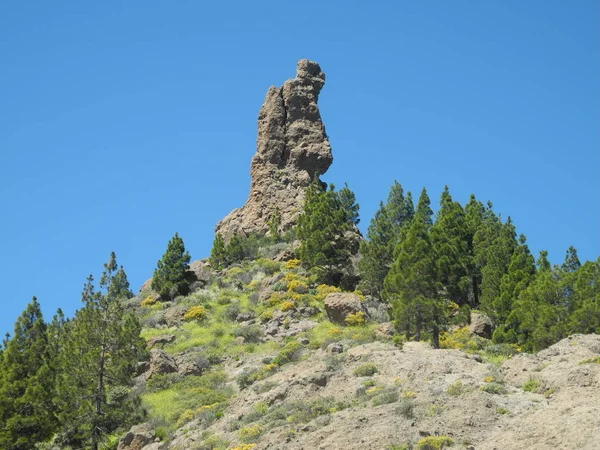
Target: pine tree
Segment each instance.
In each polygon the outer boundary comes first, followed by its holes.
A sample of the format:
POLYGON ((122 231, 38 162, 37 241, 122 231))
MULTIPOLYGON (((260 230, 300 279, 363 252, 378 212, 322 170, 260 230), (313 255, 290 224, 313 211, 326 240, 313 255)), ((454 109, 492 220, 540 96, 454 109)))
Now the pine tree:
POLYGON ((548 259, 548 252, 545 250, 541 250, 537 261, 536 264, 539 272, 543 272, 550 271, 551 269, 551 265, 548 259))
POLYGON ((218 233, 216 233, 215 236, 212 249, 211 248, 210 262, 213 267, 218 270, 225 268, 229 265, 228 260, 225 241, 222 236, 218 233))
POLYGON ((57 421, 53 413, 52 398, 54 391, 54 380, 51 368, 46 325, 37 299, 34 297, 16 322, 13 337, 7 342, 3 354, 0 379, 0 448, 7 450, 28 450, 34 447, 34 443, 46 441, 56 429, 57 421))
POLYGON ((521 319, 518 314, 510 314, 513 309, 513 304, 533 280, 536 272, 534 258, 530 253, 526 242, 525 235, 519 236, 519 244, 514 251, 511 257, 507 272, 502 276, 500 287, 500 295, 493 300, 491 304, 492 308, 492 313, 497 326, 493 336, 494 342, 506 342, 517 343, 517 338, 515 331, 520 327, 519 323, 521 319))
POLYGON ((131 295, 125 273, 122 269, 116 270, 116 259, 113 252, 100 279, 100 291, 95 290, 92 276, 88 277, 82 293, 83 307, 77 311, 60 346, 59 357, 61 372, 57 384, 57 400, 64 443, 78 447, 89 447, 93 450, 97 450, 106 434, 135 421, 138 401, 130 392, 131 381, 137 369, 137 364, 144 354, 144 341, 139 336, 141 328, 135 316, 124 311, 121 301, 131 295))
MULTIPOLYGON (((475 253, 474 257, 481 271, 481 282, 480 307, 491 317, 494 322, 499 323, 496 311, 502 309, 496 304, 501 294, 501 282, 503 277, 508 271, 512 255, 517 244, 514 226, 509 218, 506 223, 502 224, 499 218, 492 213, 490 204, 483 222, 475 235, 475 253)), ((499 320, 505 320, 505 315, 499 320)))
POLYGON ((471 264, 471 256, 469 248, 468 230, 464 210, 458 202, 453 201, 447 185, 441 195, 440 204, 435 223, 431 228, 431 239, 436 256, 437 272, 446 298, 459 305, 468 304, 470 283, 469 268, 471 264))
POLYGON ((349 189, 347 183, 345 183, 344 187, 337 192, 337 194, 340 206, 346 213, 346 219, 347 221, 356 225, 360 222, 359 215, 359 204, 356 203, 356 198, 354 192, 349 189))
POLYGON ((571 245, 567 250, 564 262, 562 266, 562 269, 568 272, 574 272, 581 267, 581 263, 579 259, 577 254, 577 250, 571 245))
POLYGON ((393 261, 394 249, 399 240, 402 228, 409 226, 414 216, 414 208, 410 191, 405 197, 401 185, 395 181, 391 188, 386 204, 380 203, 380 207, 372 219, 367 232, 367 239, 361 242, 359 252, 361 256, 359 263, 359 269, 361 276, 360 288, 363 292, 373 295, 379 295, 383 288, 383 283, 393 261))
POLYGON ((190 255, 185 249, 184 243, 181 237, 176 232, 174 236, 169 242, 166 251, 161 260, 158 261, 152 280, 152 289, 158 293, 161 297, 173 299, 178 295, 185 295, 188 290, 187 273, 190 260, 190 255))
POLYGON ((404 331, 409 340, 412 336, 413 330, 416 341, 421 339, 421 334, 424 329, 431 330, 433 346, 439 348, 439 334, 446 321, 446 311, 445 302, 439 298, 437 281, 438 277, 434 251, 430 241, 429 231, 432 221, 429 197, 423 188, 416 210, 415 216, 403 240, 396 246, 394 262, 384 282, 384 298, 392 304, 394 318, 399 329, 404 331))
POLYGON ((353 227, 349 219, 348 210, 342 205, 333 185, 326 192, 316 178, 307 190, 303 212, 298 218, 297 233, 301 243, 297 253, 305 267, 314 271, 321 282, 332 284, 338 284, 342 282, 344 269, 349 265, 349 257, 356 252, 356 242, 349 237, 348 232, 353 227))

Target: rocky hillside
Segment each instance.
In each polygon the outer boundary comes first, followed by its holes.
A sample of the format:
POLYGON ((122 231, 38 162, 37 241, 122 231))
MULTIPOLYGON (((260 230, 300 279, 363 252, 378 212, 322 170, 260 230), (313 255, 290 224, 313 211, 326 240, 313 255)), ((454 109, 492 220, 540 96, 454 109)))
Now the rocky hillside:
MULTIPOLYGON (((470 449, 596 449, 600 438, 600 384, 600 335, 574 335, 534 355, 522 354, 512 345, 496 345, 472 332, 486 334, 480 323, 456 323, 452 331, 441 336, 442 349, 436 351, 424 342, 405 342, 389 327, 385 305, 358 293, 341 293, 334 287, 314 284, 312 277, 293 260, 282 263, 260 258, 216 273, 200 261, 191 264, 197 275, 192 294, 161 303, 148 291, 142 292, 128 303, 142 321, 150 352, 150 362, 141 367, 136 387, 149 411, 148 422, 133 428, 120 442, 119 450, 200 449, 419 449, 459 448, 470 449)), ((268 247, 260 249, 265 257, 281 249, 268 247)))

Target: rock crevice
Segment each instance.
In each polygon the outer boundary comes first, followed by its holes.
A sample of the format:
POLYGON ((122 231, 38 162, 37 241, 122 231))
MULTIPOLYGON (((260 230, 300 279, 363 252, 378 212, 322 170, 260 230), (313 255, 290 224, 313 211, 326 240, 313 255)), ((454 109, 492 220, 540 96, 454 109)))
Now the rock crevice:
POLYGON ((280 87, 270 86, 258 116, 258 126, 257 149, 251 161, 251 187, 248 199, 244 206, 234 210, 216 225, 216 231, 227 239, 235 234, 266 233, 269 229, 269 221, 278 210, 280 217, 279 232, 285 231, 294 225, 301 210, 307 188, 312 180, 327 171, 333 160, 330 144, 322 121, 317 103, 319 94, 325 82, 325 76, 319 65, 315 62, 303 59, 297 63, 296 77, 287 81, 280 87))

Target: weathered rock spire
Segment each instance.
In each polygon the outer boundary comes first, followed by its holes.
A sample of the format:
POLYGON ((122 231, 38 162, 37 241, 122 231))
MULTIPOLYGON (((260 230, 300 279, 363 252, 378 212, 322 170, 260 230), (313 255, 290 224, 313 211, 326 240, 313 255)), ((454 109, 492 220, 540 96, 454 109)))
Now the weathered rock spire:
POLYGON ((271 86, 267 92, 265 100, 259 112, 258 125, 257 150, 251 161, 251 187, 249 197, 245 205, 232 211, 216 225, 216 232, 228 238, 235 234, 255 232, 265 233, 269 230, 268 222, 277 210, 281 218, 280 231, 285 231, 294 225, 303 205, 306 189, 314 177, 325 173, 333 161, 331 149, 317 105, 318 96, 325 82, 325 76, 317 62, 302 59, 297 64, 296 78, 288 80, 279 88, 271 86))

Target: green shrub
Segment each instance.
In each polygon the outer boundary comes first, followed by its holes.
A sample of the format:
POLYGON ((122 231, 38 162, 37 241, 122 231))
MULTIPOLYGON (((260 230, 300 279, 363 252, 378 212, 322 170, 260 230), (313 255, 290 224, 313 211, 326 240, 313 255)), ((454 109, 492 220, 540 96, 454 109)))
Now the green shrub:
POLYGON ((406 419, 410 419, 414 417, 413 408, 414 406, 412 398, 402 398, 399 403, 395 410, 397 414, 402 416, 406 418, 406 419))
POLYGON ((531 377, 522 385, 522 389, 526 392, 536 392, 538 389, 539 385, 538 381, 535 378, 531 377))
POLYGON ((358 377, 371 376, 378 372, 378 370, 375 364, 371 363, 367 363, 359 366, 354 369, 353 374, 358 377))
POLYGON ((255 442, 259 438, 263 431, 259 425, 252 425, 242 428, 238 432, 238 436, 242 442, 248 443, 255 442))
POLYGON ((480 390, 491 394, 505 394, 506 390, 503 385, 494 382, 490 382, 481 387, 480 390))
POLYGON ((386 404, 393 403, 399 400, 399 394, 396 388, 386 388, 375 396, 372 401, 372 406, 378 406, 386 404))
POLYGON ((458 381, 453 384, 448 386, 448 387, 446 391, 449 395, 454 396, 460 396, 463 392, 464 394, 464 386, 461 381, 458 381))
POLYGON ((238 328, 233 332, 234 336, 239 337, 243 337, 245 343, 260 343, 263 336, 263 332, 259 325, 247 325, 238 328))
POLYGON ((416 450, 440 450, 447 447, 453 446, 455 443, 453 439, 447 436, 430 436, 420 439, 417 443, 416 450))

